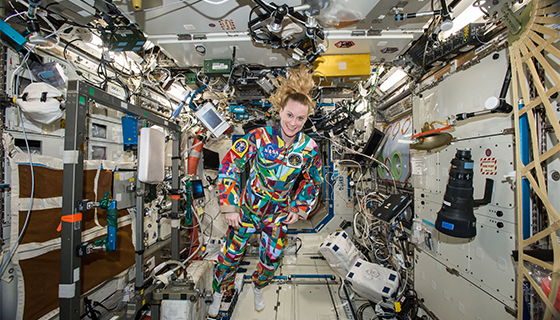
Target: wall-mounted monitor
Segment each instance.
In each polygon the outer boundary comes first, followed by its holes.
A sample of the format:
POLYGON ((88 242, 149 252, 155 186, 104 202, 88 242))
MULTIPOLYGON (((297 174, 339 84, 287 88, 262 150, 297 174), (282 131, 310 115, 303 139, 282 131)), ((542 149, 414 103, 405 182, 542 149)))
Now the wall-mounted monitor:
POLYGON ((219 114, 211 102, 208 102, 195 113, 198 118, 211 133, 216 137, 218 137, 230 127, 223 117, 219 114))
POLYGON ((203 163, 204 169, 213 170, 219 170, 220 162, 219 154, 216 152, 203 148, 203 163))
MULTIPOLYGON (((387 136, 380 130, 375 128, 372 133, 363 149, 361 153, 371 157, 376 158, 381 150, 387 139, 387 136)), ((371 160, 367 158, 360 154, 354 153, 348 153, 343 155, 343 160, 351 160, 357 162, 362 165, 370 162, 371 160)))
POLYGON ((375 127, 362 152, 362 153, 372 157, 377 158, 378 155, 381 150, 387 139, 387 136, 380 130, 376 128, 375 127))

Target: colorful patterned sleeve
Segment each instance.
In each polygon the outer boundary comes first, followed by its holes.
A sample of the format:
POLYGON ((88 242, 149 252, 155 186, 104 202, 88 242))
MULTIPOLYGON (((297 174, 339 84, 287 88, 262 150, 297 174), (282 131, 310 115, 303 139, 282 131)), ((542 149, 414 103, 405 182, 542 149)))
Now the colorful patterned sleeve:
POLYGON ((221 211, 223 213, 238 211, 239 198, 240 196, 241 174, 244 170, 246 163, 250 163, 251 160, 255 155, 257 151, 256 140, 256 136, 259 135, 259 129, 255 129, 236 141, 228 152, 224 157, 219 168, 219 195, 221 211))
POLYGON ((304 179, 300 184, 291 203, 291 211, 297 213, 300 217, 300 219, 306 219, 316 201, 323 182, 323 169, 318 147, 312 139, 310 143, 312 157, 308 161, 305 168, 301 173, 304 179))

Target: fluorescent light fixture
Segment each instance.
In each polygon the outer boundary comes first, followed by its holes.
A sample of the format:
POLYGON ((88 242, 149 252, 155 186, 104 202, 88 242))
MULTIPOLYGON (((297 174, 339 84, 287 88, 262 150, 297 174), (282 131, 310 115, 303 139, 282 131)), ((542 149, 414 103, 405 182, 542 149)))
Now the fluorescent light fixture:
POLYGON ((453 26, 450 30, 446 31, 441 34, 442 39, 444 39, 461 29, 470 23, 474 22, 483 16, 483 12, 477 7, 471 5, 466 9, 453 20, 453 26))
POLYGON ((379 89, 384 92, 386 91, 400 81, 405 77, 408 75, 403 71, 402 70, 397 68, 395 72, 386 80, 380 85, 379 89))
POLYGON ((103 45, 103 43, 100 37, 93 33, 91 39, 89 43, 93 45, 98 47, 102 47, 103 45))
POLYGON ((120 65, 124 67, 125 66, 127 66, 127 62, 125 57, 124 54, 115 54, 114 57, 115 62, 120 65))

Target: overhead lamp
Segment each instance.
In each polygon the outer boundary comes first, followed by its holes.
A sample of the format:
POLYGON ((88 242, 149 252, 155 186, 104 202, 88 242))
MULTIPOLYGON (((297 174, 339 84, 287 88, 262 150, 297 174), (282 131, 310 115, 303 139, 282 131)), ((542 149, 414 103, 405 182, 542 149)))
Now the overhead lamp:
POLYGON ((88 42, 91 44, 98 47, 102 47, 103 46, 103 42, 101 38, 97 35, 96 34, 92 34, 91 40, 88 42))
POLYGON ((486 179, 484 195, 484 199, 474 200, 473 196, 474 191, 473 186, 474 162, 471 158, 471 150, 457 150, 456 157, 452 159, 448 182, 444 196, 442 207, 437 214, 437 218, 435 224, 437 230, 446 235, 459 238, 472 238, 476 236, 476 218, 473 212, 473 208, 485 205, 491 202, 494 181, 491 179, 486 179))
POLYGON ((485 14, 478 8, 471 5, 460 14, 453 19, 453 27, 448 30, 441 30, 445 31, 441 37, 445 39, 446 38, 453 34, 467 25, 474 22, 485 14))

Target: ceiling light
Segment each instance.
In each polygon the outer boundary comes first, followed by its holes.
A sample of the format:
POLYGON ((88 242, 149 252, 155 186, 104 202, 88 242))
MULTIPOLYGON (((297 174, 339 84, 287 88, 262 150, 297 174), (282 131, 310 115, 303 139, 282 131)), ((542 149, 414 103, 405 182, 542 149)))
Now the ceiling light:
POLYGON ((91 39, 89 43, 93 45, 98 47, 102 47, 103 46, 103 42, 100 37, 93 33, 91 39))
POLYGON ((395 72, 386 80, 380 85, 379 89, 384 92, 386 91, 404 78, 404 77, 408 75, 403 71, 402 70, 397 68, 395 72))
POLYGON ((446 31, 442 32, 442 39, 444 39, 461 29, 470 23, 474 22, 483 16, 483 12, 477 7, 474 7, 471 5, 453 20, 453 27, 446 31))

